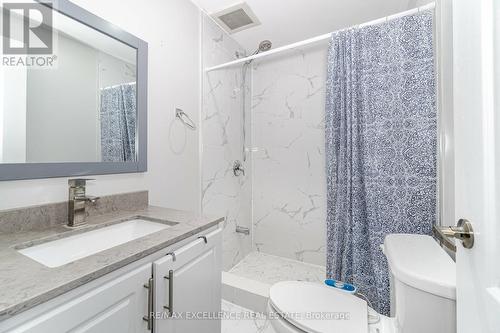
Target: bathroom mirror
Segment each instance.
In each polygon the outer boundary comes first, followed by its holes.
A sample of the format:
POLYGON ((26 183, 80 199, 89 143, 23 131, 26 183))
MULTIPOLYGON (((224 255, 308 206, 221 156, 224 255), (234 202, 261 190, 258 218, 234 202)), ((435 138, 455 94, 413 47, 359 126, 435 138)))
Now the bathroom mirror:
POLYGON ((0 180, 23 179, 146 171, 147 141, 147 43, 68 1, 59 0, 55 2, 41 2, 3 3, 2 10, 3 57, 0 69, 0 180))

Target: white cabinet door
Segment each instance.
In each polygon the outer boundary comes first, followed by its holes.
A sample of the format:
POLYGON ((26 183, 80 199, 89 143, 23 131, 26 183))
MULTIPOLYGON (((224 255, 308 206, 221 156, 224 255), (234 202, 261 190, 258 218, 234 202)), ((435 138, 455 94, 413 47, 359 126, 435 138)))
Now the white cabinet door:
POLYGON ((155 318, 155 333, 221 333, 220 320, 206 318, 207 313, 216 314, 220 312, 221 296, 221 233, 219 229, 206 235, 206 241, 200 238, 177 250, 173 254, 169 254, 153 263, 153 273, 155 288, 155 312, 161 312, 162 316, 155 318))
POLYGON ((152 276, 152 267, 149 263, 106 283, 99 287, 55 308, 49 310, 7 331, 9 333, 64 333, 68 332, 75 333, 131 333, 148 332, 147 323, 143 318, 148 312, 148 290, 144 286, 152 276))
POLYGON ((458 241, 456 258, 457 266, 457 329, 459 333, 496 333, 500 331, 500 163, 500 0, 455 0, 453 4, 454 66, 453 83, 454 89, 455 159, 456 178, 455 187, 455 202, 456 220, 464 218, 470 221, 474 229, 474 243, 472 248, 464 248, 458 241))

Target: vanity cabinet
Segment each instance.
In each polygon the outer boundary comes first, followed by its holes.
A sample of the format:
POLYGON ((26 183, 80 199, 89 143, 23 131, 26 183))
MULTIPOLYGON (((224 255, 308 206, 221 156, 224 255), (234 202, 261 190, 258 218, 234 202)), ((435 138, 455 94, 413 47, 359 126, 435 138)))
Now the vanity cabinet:
POLYGON ((189 316, 198 312, 219 313, 221 298, 221 231, 217 228, 194 237, 182 244, 172 246, 111 273, 69 292, 0 323, 0 333, 64 333, 68 332, 91 333, 168 333, 172 332, 185 333, 197 332, 220 333, 220 320, 191 320, 189 316), (164 306, 170 307, 173 312, 172 316, 164 306))
POLYGON ((148 293, 144 285, 151 277, 151 264, 146 264, 112 280, 98 287, 47 311, 43 311, 29 320, 16 327, 5 332, 12 333, 29 333, 84 332, 88 333, 113 332, 148 332, 144 322, 138 314, 147 314, 148 293))
POLYGON ((212 315, 220 313, 221 301, 221 233, 219 229, 204 236, 174 252, 169 254, 153 263, 153 273, 155 290, 154 301, 154 308, 157 313, 161 311, 161 315, 156 318, 154 325, 156 333, 184 333, 221 332, 220 320, 215 320, 212 315))

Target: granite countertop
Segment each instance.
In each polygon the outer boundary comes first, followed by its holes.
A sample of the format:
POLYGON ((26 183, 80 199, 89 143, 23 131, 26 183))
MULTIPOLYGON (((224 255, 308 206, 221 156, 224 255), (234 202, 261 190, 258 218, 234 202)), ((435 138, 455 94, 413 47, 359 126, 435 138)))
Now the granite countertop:
POLYGON ((200 217, 192 213, 151 206, 136 211, 114 212, 88 218, 87 225, 76 230, 62 225, 49 227, 43 230, 28 230, 9 233, 5 232, 0 233, 0 321, 7 319, 19 313, 49 300, 113 271, 145 257, 222 222, 223 218, 200 217), (46 239, 59 238, 90 229, 94 229, 102 225, 128 219, 137 216, 148 218, 164 220, 177 223, 171 227, 58 267, 52 268, 47 267, 17 252, 16 247, 28 243, 39 243, 46 239))

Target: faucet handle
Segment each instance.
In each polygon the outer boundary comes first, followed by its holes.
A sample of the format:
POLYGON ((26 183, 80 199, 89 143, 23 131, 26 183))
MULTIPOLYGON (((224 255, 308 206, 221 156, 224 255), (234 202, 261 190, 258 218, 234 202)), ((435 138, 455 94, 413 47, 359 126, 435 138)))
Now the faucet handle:
POLYGON ((75 179, 69 179, 68 181, 68 185, 72 187, 81 187, 85 186, 87 181, 92 181, 96 179, 82 178, 77 178, 75 179))
POLYGON ((94 204, 101 198, 97 196, 76 196, 72 199, 75 201, 82 201, 94 204))

